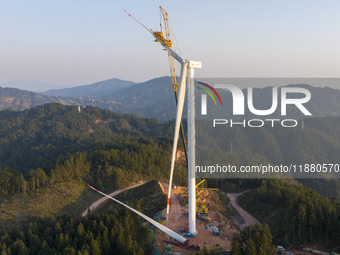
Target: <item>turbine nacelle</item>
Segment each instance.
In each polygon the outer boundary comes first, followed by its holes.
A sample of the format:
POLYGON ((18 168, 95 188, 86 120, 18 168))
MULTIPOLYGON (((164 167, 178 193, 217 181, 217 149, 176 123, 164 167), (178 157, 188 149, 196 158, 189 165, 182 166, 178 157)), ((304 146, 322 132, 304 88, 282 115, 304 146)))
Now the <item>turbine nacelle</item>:
POLYGON ((202 68, 202 63, 199 61, 197 61, 189 60, 189 67, 192 68, 198 69, 202 68))

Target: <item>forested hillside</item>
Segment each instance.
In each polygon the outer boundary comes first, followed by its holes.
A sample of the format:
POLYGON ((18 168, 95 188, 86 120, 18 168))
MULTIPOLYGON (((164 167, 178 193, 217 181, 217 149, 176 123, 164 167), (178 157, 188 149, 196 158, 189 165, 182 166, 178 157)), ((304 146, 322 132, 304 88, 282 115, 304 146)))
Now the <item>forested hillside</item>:
MULTIPOLYGON (((92 107, 80 108, 80 113, 78 107, 55 104, 49 104, 21 112, 4 111, 0 113, 1 158, 0 175, 0 221, 6 221, 6 226, 13 227, 9 222, 16 222, 16 219, 32 219, 36 217, 52 216, 64 212, 74 214, 69 208, 74 208, 73 202, 82 208, 74 210, 79 213, 81 209, 85 209, 93 198, 89 197, 85 183, 89 183, 106 191, 111 191, 141 180, 147 181, 152 179, 167 180, 170 158, 171 139, 169 133, 172 128, 172 123, 159 124, 156 120, 148 119, 143 119, 128 115, 122 115, 92 107), (85 196, 88 201, 84 203, 85 196)), ((186 172, 182 164, 178 164, 174 180, 178 183, 185 184, 186 172)))
POLYGON ((15 110, 22 110, 31 108, 40 105, 53 102, 62 103, 63 101, 62 99, 55 96, 42 95, 38 93, 12 88, 4 88, 0 87, 0 110, 4 110, 8 109, 15 110))
MULTIPOLYGON (((2 146, 0 150, 2 164, 6 164, 0 171, 1 178, 0 195, 31 192, 37 188, 61 182, 80 179, 104 187, 109 187, 113 189, 125 186, 132 182, 150 178, 165 179, 168 173, 171 139, 166 136, 159 136, 168 132, 168 124, 158 124, 156 120, 142 119, 127 115, 123 116, 96 108, 88 107, 78 112, 78 107, 50 104, 22 112, 2 112, 0 118, 2 127, 0 131, 2 146)), ((177 180, 185 180, 179 174, 177 180)))
MULTIPOLYGON (((197 121, 196 127, 197 147, 196 151, 197 155, 197 165, 210 165, 218 163, 221 165, 225 163, 237 166, 244 165, 256 165, 270 163, 273 165, 306 164, 340 164, 340 117, 326 117, 322 118, 312 118, 304 120, 304 129, 301 122, 294 128, 273 127, 266 125, 261 128, 240 127, 236 126, 230 128, 224 125, 213 127, 211 122, 201 121, 197 121), (231 143, 234 151, 230 152, 231 143)), ((298 179, 303 183, 316 189, 322 194, 330 198, 334 196, 340 197, 340 184, 339 179, 298 179)))
MULTIPOLYGON (((64 163, 67 158, 84 158, 90 162, 88 158, 94 151, 104 151, 109 155, 111 150, 116 150, 120 154, 133 155, 130 148, 132 143, 137 149, 136 155, 130 158, 134 160, 139 157, 138 153, 144 153, 141 147, 145 142, 156 153, 162 153, 170 155, 171 139, 173 128, 172 123, 159 123, 154 119, 145 119, 127 115, 122 115, 109 111, 91 107, 86 108, 56 104, 47 104, 21 112, 5 111, 0 112, 0 164, 3 185, 1 190, 8 190, 10 194, 14 190, 18 191, 18 185, 6 184, 6 180, 17 179, 17 183, 23 182, 23 177, 28 183, 31 176, 41 176, 45 174, 50 177, 51 170, 64 163)), ((230 143, 233 142, 233 154, 222 154, 231 164, 267 162, 274 164, 299 163, 339 163, 340 147, 340 117, 326 117, 324 118, 314 118, 305 120, 304 128, 278 128, 265 127, 260 129, 244 128, 215 128, 212 136, 208 136, 210 127, 209 123, 197 123, 198 155, 201 149, 200 144, 208 145, 203 152, 212 159, 217 158, 219 154, 215 151, 229 152, 230 143)), ((311 180, 300 180, 328 197, 340 196, 340 185, 338 179, 328 180, 311 180)), ((139 159, 141 163, 147 158, 152 159, 151 155, 147 157, 143 155, 139 159)), ((115 167, 121 167, 121 163, 116 163, 115 167)), ((164 162, 168 162, 169 158, 165 157, 164 162)), ((128 164, 130 160, 122 162, 128 164)), ((156 165, 160 169, 162 165, 156 165)), ((135 166, 140 162, 136 161, 135 166)), ((95 173, 91 170, 91 175, 95 173)), ((41 180, 46 180, 44 176, 41 180)), ((39 182, 36 186, 41 186, 39 182)), ((82 162, 78 159, 77 163, 82 162)))
POLYGON ((290 184, 281 180, 276 179, 272 180, 263 180, 261 187, 255 191, 251 191, 244 194, 239 198, 240 205, 256 217, 263 223, 268 223, 275 240, 282 240, 287 243, 291 242, 298 244, 302 242, 309 243, 318 242, 316 243, 326 242, 334 244, 339 243, 340 239, 340 202, 334 199, 330 200, 322 196, 312 189, 296 184, 290 184))
MULTIPOLYGON (((4 234, 0 241, 1 249, 7 251, 9 247, 13 254, 20 254, 20 249, 27 250, 31 242, 36 242, 49 252, 55 249, 73 249, 82 253, 92 249, 106 249, 102 239, 107 231, 93 227, 86 228, 86 220, 69 217, 77 215, 93 201, 85 184, 89 183, 105 191, 111 191, 141 180, 168 180, 173 128, 173 122, 161 123, 154 119, 145 119, 127 115, 123 115, 93 107, 80 108, 58 104, 48 104, 20 112, 8 111, 0 111, 0 224, 5 230, 15 229, 9 240, 4 234), (67 232, 67 226, 75 226, 75 222, 84 226, 85 232, 92 231, 94 235, 81 240, 81 234, 67 232), (58 240, 59 248, 55 243, 40 236, 45 234, 41 229, 46 229, 51 235, 65 240, 67 233, 69 241, 58 240), (37 220, 46 217, 53 217, 68 214, 67 218, 41 222, 37 220), (33 222, 27 229, 18 230, 19 222, 33 222), (61 228, 56 236, 53 229, 58 221, 61 228)), ((275 238, 285 238, 289 241, 337 240, 340 220, 339 202, 331 196, 339 194, 339 180, 298 180, 328 196, 329 199, 321 196, 314 190, 299 185, 273 180, 220 180, 209 180, 209 187, 215 186, 225 190, 241 190, 260 187, 256 194, 249 193, 250 201, 246 204, 256 207, 247 209, 260 212, 259 219, 267 222, 275 238), (292 224, 281 225, 280 219, 293 220, 292 224)), ((305 120, 305 129, 264 128, 254 130, 247 128, 219 129, 214 133, 224 139, 210 140, 210 146, 206 151, 207 155, 216 156, 216 150, 227 149, 233 141, 234 153, 230 156, 230 162, 252 164, 261 161, 276 163, 291 160, 298 162, 318 162, 322 160, 339 161, 340 136, 340 117, 335 117, 305 120)), ((131 199, 138 206, 150 208, 149 213, 158 207, 158 200, 142 198, 142 192, 137 191, 130 198, 125 195, 119 199, 131 199), (153 201, 152 206, 142 206, 149 201, 153 201)), ((187 175, 184 163, 179 159, 175 169, 174 183, 186 185, 187 175)), ((100 225, 101 220, 111 228, 117 228, 113 220, 105 221, 110 217, 116 217, 118 221, 126 219, 109 210, 110 216, 88 216, 95 217, 94 227, 100 225)), ((147 251, 147 241, 131 236, 137 242, 136 247, 147 251)), ((197 140, 212 138, 203 135, 197 140)), ((136 233, 147 230, 135 229, 136 233)), ((114 231, 115 239, 120 236, 114 231)), ((33 250, 28 253, 33 254, 38 250, 33 250)))
POLYGON ((231 128, 226 125, 217 125, 213 127, 211 121, 198 121, 196 126, 197 142, 198 146, 203 146, 207 148, 230 152, 230 144, 233 143, 233 152, 238 153, 250 153, 254 152, 263 156, 269 161, 274 164, 303 163, 340 163, 340 158, 337 156, 340 155, 340 117, 325 117, 323 118, 312 118, 304 120, 304 129, 301 122, 294 128, 285 128, 280 126, 272 127, 268 124, 261 128, 242 127, 241 125, 236 125, 231 128))
POLYGON ((124 137, 154 137, 168 134, 169 130, 169 124, 159 124, 157 120, 153 119, 144 119, 128 115, 120 115, 113 112, 92 107, 80 108, 80 112, 77 106, 69 106, 58 104, 48 104, 20 112, 6 111, 0 111, 0 163, 24 173, 33 168, 39 167, 48 172, 55 164, 57 160, 70 153, 99 149, 112 146, 124 137))
MULTIPOLYGON (((140 217, 128 210, 114 203, 104 212, 97 214, 88 213, 90 214, 83 218, 66 216, 41 220, 26 225, 7 233, 0 234, 0 250, 1 254, 21 255, 38 254, 44 255, 55 254, 85 255, 116 254, 134 254, 139 255, 148 254, 152 254, 153 246, 153 231, 144 224, 140 217)), ((157 182, 153 181, 139 187, 139 192, 143 191, 143 198, 135 196, 134 191, 127 191, 120 199, 143 212, 151 216, 161 209, 165 206, 165 196, 157 182)))

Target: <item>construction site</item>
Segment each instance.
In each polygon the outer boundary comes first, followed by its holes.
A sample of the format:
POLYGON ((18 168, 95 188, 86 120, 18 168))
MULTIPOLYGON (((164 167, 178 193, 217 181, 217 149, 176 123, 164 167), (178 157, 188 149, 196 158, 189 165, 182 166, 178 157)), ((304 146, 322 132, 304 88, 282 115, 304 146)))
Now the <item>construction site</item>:
MULTIPOLYGON (((199 188, 200 183, 198 182, 196 196, 196 225, 197 233, 194 235, 189 233, 188 224, 188 188, 172 186, 170 214, 168 220, 166 220, 166 211, 164 210, 157 215, 155 219, 165 226, 175 231, 189 240, 189 244, 182 244, 172 239, 165 233, 155 228, 155 246, 160 252, 165 251, 186 254, 194 254, 205 246, 208 250, 231 251, 231 243, 234 233, 239 231, 239 227, 230 219, 226 217, 228 208, 220 198, 226 194, 219 193, 216 189, 199 188)), ((168 192, 168 184, 161 184, 165 194, 168 192)))

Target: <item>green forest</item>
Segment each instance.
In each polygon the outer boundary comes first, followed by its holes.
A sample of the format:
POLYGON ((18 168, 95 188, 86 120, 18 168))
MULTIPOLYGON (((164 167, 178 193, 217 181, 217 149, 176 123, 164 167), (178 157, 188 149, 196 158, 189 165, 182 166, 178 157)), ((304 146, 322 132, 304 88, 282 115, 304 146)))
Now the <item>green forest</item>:
POLYGON ((235 234, 232 243, 232 255, 251 255, 255 254, 260 255, 271 255, 276 253, 276 248, 274 244, 273 246, 272 240, 272 236, 269 229, 268 225, 264 224, 263 226, 256 224, 257 225, 248 226, 243 229, 240 233, 235 234))
MULTIPOLYGON (((303 129, 301 121, 296 128, 271 127, 270 125, 266 125, 262 128, 245 128, 236 126, 231 128, 221 125, 213 128, 210 122, 202 121, 197 121, 196 129, 197 143, 196 156, 198 157, 197 161, 197 165, 213 165, 217 163, 224 165, 227 163, 238 167, 242 165, 252 165, 269 164, 273 165, 308 164, 340 164, 340 117, 325 117, 323 118, 310 118, 304 120, 304 127, 303 129), (233 153, 230 153, 230 148, 232 142, 233 153)), ((340 197, 340 182, 338 178, 329 179, 330 174, 324 179, 308 179, 303 175, 299 177, 299 181, 305 185, 314 188, 321 194, 330 198, 335 196, 340 197)), ((334 173, 335 177, 339 177, 339 173, 334 173)), ((261 174, 256 177, 261 178, 261 174)))
POLYGON ((278 179, 272 179, 270 180, 263 180, 261 186, 257 189, 243 194, 239 199, 239 204, 263 223, 268 224, 275 239, 287 243, 294 243, 296 244, 304 242, 308 243, 319 242, 330 242, 339 243, 340 239, 340 202, 335 198, 330 200, 319 194, 314 190, 299 184, 288 183, 278 179))
MULTIPOLYGON (((78 216, 79 209, 74 209, 78 202, 85 200, 94 200, 94 195, 86 187, 86 183, 108 192, 127 186, 142 180, 147 182, 151 180, 167 181, 169 176, 170 158, 172 145, 173 121, 160 123, 155 119, 140 118, 130 115, 123 115, 89 106, 85 108, 58 104, 48 104, 23 111, 0 111, 0 245, 1 255, 11 254, 150 254, 152 235, 146 224, 139 224, 141 219, 120 208, 116 207, 83 218, 78 216), (21 201, 28 205, 33 204, 43 198, 44 206, 37 211, 27 210, 27 218, 23 221, 17 222, 18 216, 27 209, 14 206, 21 201), (55 194, 60 197, 58 206, 55 200, 48 201, 55 194), (109 239, 111 253, 107 252, 109 239)), ((217 187, 227 192, 257 189, 241 197, 240 202, 262 222, 267 223, 273 236, 273 242, 284 240, 287 243, 322 241, 333 243, 339 242, 340 238, 340 182, 336 179, 308 179, 289 182, 280 180, 213 179, 208 181, 208 187, 217 187)), ((246 160, 247 164, 262 161, 274 163, 291 158, 298 162, 318 162, 324 160, 339 162, 340 142, 340 118, 328 117, 320 119, 306 119, 304 133, 300 130, 264 129, 260 132, 246 129, 235 129, 226 131, 224 142, 216 141, 217 145, 222 147, 237 138, 238 142, 234 143, 234 160, 246 160), (263 146, 256 146, 259 140, 264 141, 263 146)), ((150 208, 144 212, 150 217, 164 206, 165 199, 160 195, 150 199, 149 195, 156 191, 152 187, 144 198, 138 190, 121 194, 119 199, 127 201, 138 208, 150 208)), ((178 185, 186 185, 187 175, 184 160, 178 160, 173 182, 178 185)), ((247 246, 250 240, 243 238, 242 233, 238 239, 241 254, 246 254, 247 246)), ((267 233, 267 229, 257 229, 256 232, 267 233)), ((216 147, 206 151, 213 154, 216 147)))
MULTIPOLYGON (((142 219, 127 209, 113 204, 102 212, 94 214, 90 212, 87 216, 83 217, 64 216, 56 218, 47 218, 39 220, 0 235, 0 255, 18 254, 23 255, 43 255, 56 254, 81 255, 121 254, 128 255, 133 254, 138 255, 151 254, 153 249, 153 230, 143 223, 142 219)), ((157 182, 153 181, 139 187, 137 191, 130 191, 118 198, 143 212, 152 215, 165 207, 165 196, 157 182), (142 193, 143 190, 143 198, 136 196, 136 192, 142 193)))

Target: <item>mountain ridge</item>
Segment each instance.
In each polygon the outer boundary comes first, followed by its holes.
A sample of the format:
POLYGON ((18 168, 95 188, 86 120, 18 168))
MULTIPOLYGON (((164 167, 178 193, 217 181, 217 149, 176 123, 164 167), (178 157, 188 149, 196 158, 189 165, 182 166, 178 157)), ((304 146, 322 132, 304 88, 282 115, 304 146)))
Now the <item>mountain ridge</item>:
POLYGON ((59 87, 62 85, 48 83, 44 82, 31 80, 26 80, 16 79, 14 80, 0 82, 0 87, 15 88, 39 93, 45 90, 49 87, 59 87))
MULTIPOLYGON (((166 76, 156 78, 140 83, 136 83, 115 78, 98 82, 93 84, 58 90, 51 90, 42 94, 17 89, 5 88, 0 88, 0 109, 23 110, 47 103, 59 103, 73 105, 79 105, 84 107, 88 105, 102 108, 121 113, 127 113, 136 115, 141 117, 156 118, 162 121, 167 121, 175 118, 176 110, 176 106, 170 76, 166 76), (57 94, 65 96, 51 95, 57 94)), ((340 115, 340 90, 328 87, 314 87, 307 84, 292 84, 286 86, 297 86, 306 88, 311 92, 312 96, 311 100, 305 104, 306 108, 310 110, 314 117, 331 116, 336 116, 340 115)), ((253 88, 254 100, 254 107, 257 109, 269 109, 271 105, 271 95, 272 87, 253 88)), ((232 117, 232 100, 231 93, 226 93, 222 92, 221 97, 226 117, 232 117)), ((288 113, 291 118, 301 119, 305 117, 295 106, 288 106, 288 113)), ((218 110, 208 98, 208 110, 213 112, 218 110)), ((196 90, 196 94, 198 107, 200 103, 199 99, 201 91, 196 90)), ((247 109, 244 118, 249 118, 253 116, 247 109)), ((280 114, 279 109, 272 115, 277 117, 280 114)), ((186 114, 186 110, 184 110, 184 117, 186 114)), ((244 89, 243 94, 247 94, 244 89)))
POLYGON ((101 97, 106 98, 112 96, 115 91, 122 88, 126 88, 132 85, 136 84, 135 82, 123 80, 116 78, 105 80, 90 84, 86 85, 77 86, 69 88, 57 89, 53 89, 40 93, 46 95, 60 96, 67 97, 101 97))

